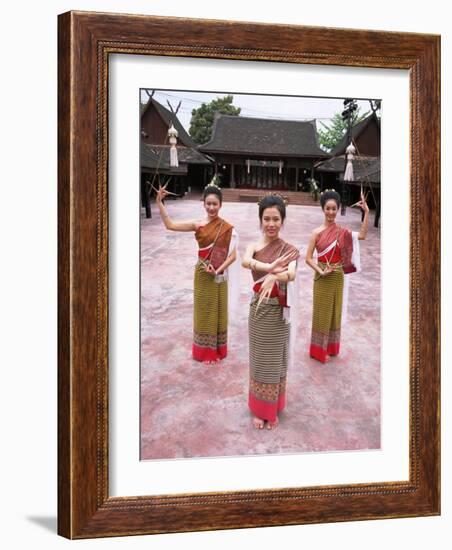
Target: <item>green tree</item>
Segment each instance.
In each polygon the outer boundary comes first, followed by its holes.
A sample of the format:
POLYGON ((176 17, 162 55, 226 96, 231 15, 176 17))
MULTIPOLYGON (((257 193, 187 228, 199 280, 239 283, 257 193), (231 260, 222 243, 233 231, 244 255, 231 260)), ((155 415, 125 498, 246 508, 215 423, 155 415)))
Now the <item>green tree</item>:
MULTIPOLYGON (((347 122, 342 119, 341 113, 336 113, 331 120, 328 126, 322 122, 319 123, 324 127, 319 129, 318 128, 319 141, 321 146, 329 152, 341 141, 347 130, 347 122)), ((353 113, 351 123, 352 127, 369 115, 369 112, 364 113, 360 113, 360 107, 353 113)))
POLYGON ((211 136, 215 113, 219 113, 229 115, 239 115, 241 110, 241 109, 232 105, 233 99, 233 95, 228 95, 224 97, 215 99, 208 103, 204 103, 198 108, 192 110, 192 115, 190 123, 189 133, 195 142, 199 144, 203 144, 210 140, 211 136))

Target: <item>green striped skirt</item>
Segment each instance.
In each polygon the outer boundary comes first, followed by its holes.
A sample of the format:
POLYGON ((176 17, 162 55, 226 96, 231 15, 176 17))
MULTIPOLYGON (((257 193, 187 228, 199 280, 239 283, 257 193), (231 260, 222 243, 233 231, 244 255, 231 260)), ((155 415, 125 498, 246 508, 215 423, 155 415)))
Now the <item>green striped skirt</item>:
MULTIPOLYGON (((316 273, 314 277, 312 328, 310 350, 310 356, 324 363, 327 359, 327 356, 334 356, 339 354, 340 346, 341 324, 343 290, 344 280, 344 275, 342 267, 338 266, 336 270, 324 277, 320 276, 316 273)), ((319 263, 322 268, 327 264, 319 263)))
POLYGON ((228 298, 228 285, 227 280, 217 284, 214 277, 202 268, 202 264, 200 262, 195 266, 194 279, 194 328, 192 352, 193 359, 200 361, 216 361, 225 358, 227 354, 228 298))

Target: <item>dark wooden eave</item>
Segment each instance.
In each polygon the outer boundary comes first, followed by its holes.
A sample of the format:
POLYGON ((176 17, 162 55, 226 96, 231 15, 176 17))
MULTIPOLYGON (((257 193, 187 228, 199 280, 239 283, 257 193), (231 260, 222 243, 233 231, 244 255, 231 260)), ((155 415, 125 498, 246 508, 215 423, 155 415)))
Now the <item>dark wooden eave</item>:
POLYGON ((283 157, 314 157, 319 160, 331 156, 321 150, 318 143, 315 121, 306 121, 281 120, 225 115, 219 115, 215 120, 210 141, 198 148, 205 153, 217 154, 222 153, 254 156, 283 157))

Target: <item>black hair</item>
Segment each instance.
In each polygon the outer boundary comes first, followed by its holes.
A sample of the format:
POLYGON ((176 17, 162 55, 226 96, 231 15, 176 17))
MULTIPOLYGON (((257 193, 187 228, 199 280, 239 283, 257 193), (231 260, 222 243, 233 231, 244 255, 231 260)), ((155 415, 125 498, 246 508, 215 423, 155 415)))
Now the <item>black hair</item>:
POLYGON ((264 210, 268 208, 275 207, 277 208, 281 216, 282 221, 284 221, 286 214, 286 207, 283 199, 276 195, 268 195, 259 201, 259 218, 262 223, 262 221, 264 210))
POLYGON ((216 186, 212 185, 209 185, 204 189, 203 194, 203 200, 204 202, 207 197, 207 196, 212 194, 217 196, 221 206, 222 202, 222 193, 220 188, 216 186))
POLYGON ((338 208, 339 210, 340 204, 340 194, 333 190, 328 190, 321 194, 320 199, 321 206, 323 210, 327 201, 332 200, 336 202, 338 208))

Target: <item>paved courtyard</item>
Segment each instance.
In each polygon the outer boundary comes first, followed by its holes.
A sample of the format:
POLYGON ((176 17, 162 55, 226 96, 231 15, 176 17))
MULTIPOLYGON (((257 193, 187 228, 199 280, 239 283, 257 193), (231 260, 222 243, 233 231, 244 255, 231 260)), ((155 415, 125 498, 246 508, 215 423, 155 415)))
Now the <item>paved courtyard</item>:
MULTIPOLYGON (((380 230, 373 227, 373 212, 370 220, 368 238, 361 242, 362 272, 351 276, 348 319, 342 330, 341 354, 326 364, 319 363, 308 356, 311 326, 313 272, 303 261, 310 233, 323 219, 320 206, 289 206, 282 238, 296 245, 301 251, 298 274, 300 321, 295 344, 294 363, 288 373, 286 410, 280 415, 280 426, 274 431, 253 429, 247 404, 248 384, 248 356, 247 321, 251 282, 249 270, 241 269, 240 313, 229 328, 228 357, 217 365, 207 365, 191 360, 193 297, 193 272, 197 249, 194 234, 165 231, 156 206, 152 204, 152 219, 142 218, 141 233, 141 459, 229 456, 373 449, 380 448, 380 230)), ((236 227, 240 237, 239 251, 242 255, 247 244, 259 238, 257 204, 225 203, 220 214, 236 227)), ((176 220, 200 219, 205 215, 200 200, 167 201, 168 214, 176 220)), ((361 219, 359 210, 347 208, 347 216, 338 216, 338 222, 357 232, 361 219)))

